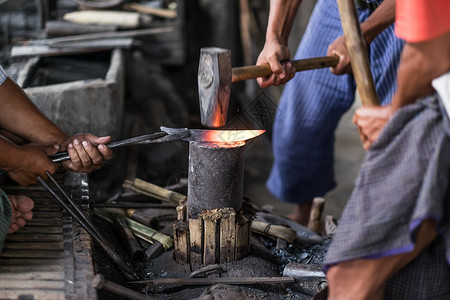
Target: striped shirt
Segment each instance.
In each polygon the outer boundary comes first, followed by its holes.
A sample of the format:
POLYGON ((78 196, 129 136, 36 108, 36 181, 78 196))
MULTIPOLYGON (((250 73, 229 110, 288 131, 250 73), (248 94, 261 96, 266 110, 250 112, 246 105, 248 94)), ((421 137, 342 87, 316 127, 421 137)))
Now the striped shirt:
POLYGON ((2 66, 0 64, 0 85, 4 83, 4 82, 8 76, 6 72, 2 66))

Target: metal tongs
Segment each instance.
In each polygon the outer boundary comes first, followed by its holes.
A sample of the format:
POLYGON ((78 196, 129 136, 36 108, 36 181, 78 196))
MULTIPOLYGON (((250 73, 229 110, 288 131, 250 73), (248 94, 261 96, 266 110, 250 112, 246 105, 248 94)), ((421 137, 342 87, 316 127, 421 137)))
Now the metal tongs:
MULTIPOLYGON (((110 143, 106 145, 111 149, 132 145, 139 144, 143 144, 158 143, 174 141, 183 139, 189 136, 191 134, 187 128, 176 133, 170 134, 163 132, 158 132, 151 134, 144 135, 123 140, 110 143)), ((70 159, 67 151, 63 151, 50 156, 53 162, 59 162, 70 159)))
POLYGON ((48 177, 57 188, 59 192, 63 195, 62 199, 56 192, 38 175, 38 180, 47 191, 49 191, 64 208, 101 246, 109 256, 118 266, 127 280, 134 280, 140 278, 132 269, 129 263, 125 262, 113 249, 113 248, 108 242, 98 231, 93 224, 83 213, 74 202, 67 194, 51 175, 49 172, 45 172, 48 177))

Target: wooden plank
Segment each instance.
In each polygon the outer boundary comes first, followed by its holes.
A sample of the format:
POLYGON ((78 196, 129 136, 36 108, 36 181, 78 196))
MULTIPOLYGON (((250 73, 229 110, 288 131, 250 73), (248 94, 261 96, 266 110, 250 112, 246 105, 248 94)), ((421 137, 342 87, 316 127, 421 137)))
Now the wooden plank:
POLYGON ((64 265, 64 259, 56 259, 26 258, 6 258, 6 257, 1 259, 1 265, 4 266, 8 265, 8 266, 12 265, 21 266, 21 265, 26 266, 31 266, 42 265, 46 266, 55 265, 64 265))
POLYGON ((41 218, 37 219, 34 218, 28 221, 27 220, 27 225, 30 226, 62 226, 62 219, 55 218, 51 219, 41 218))
POLYGON ((223 263, 235 261, 235 248, 236 228, 235 215, 234 209, 230 208, 221 209, 222 213, 222 217, 220 220, 220 262, 223 263))
POLYGON ((62 211, 62 207, 61 206, 57 204, 53 205, 48 205, 42 204, 44 205, 37 204, 35 203, 33 210, 33 212, 40 211, 49 211, 47 212, 56 211, 62 211))
POLYGON ((218 251, 218 243, 217 216, 217 209, 208 211, 204 214, 202 216, 204 223, 204 239, 203 264, 207 265, 216 263, 216 257, 217 259, 216 251, 218 251))
POLYGON ((65 300, 65 295, 64 291, 60 291, 54 290, 55 291, 30 289, 12 290, 0 290, 0 299, 11 300, 23 299, 27 299, 26 296, 32 295, 32 298, 29 299, 40 300, 65 300))
POLYGON ((52 281, 43 280, 0 280, 0 290, 9 289, 43 289, 56 290, 60 290, 64 289, 64 280, 59 281, 51 280, 52 281))
POLYGON ((179 221, 177 221, 175 228, 174 234, 174 238, 176 235, 177 246, 175 249, 174 253, 175 259, 179 264, 184 264, 189 262, 189 247, 190 244, 189 239, 189 227, 187 222, 179 221))
POLYGON ((60 234, 47 234, 43 233, 43 234, 22 233, 16 232, 18 233, 11 234, 6 236, 6 242, 30 242, 34 241, 39 242, 54 242, 63 241, 63 236, 60 234))
POLYGON ((26 226, 22 228, 17 232, 13 234, 32 234, 30 233, 36 234, 40 234, 38 233, 45 234, 62 234, 63 230, 63 228, 61 227, 36 227, 26 226))
POLYGON ((0 265, 0 273, 6 273, 4 272, 14 273, 35 272, 60 272, 65 270, 65 269, 64 265, 60 264, 62 265, 0 265))
POLYGON ((62 211, 51 212, 45 211, 33 211, 33 218, 62 218, 63 216, 63 215, 62 211))
POLYGON ((3 258, 9 257, 10 258, 64 258, 64 253, 60 251, 55 251, 33 250, 10 250, 6 249, 0 253, 0 257, 3 258))
POLYGON ((0 281, 5 280, 49 280, 58 281, 56 280, 64 281, 65 274, 64 270, 60 271, 44 271, 22 272, 18 272, 10 273, 12 272, 4 273, 0 273, 0 281))
POLYGON ((202 263, 203 236, 203 218, 199 217, 195 219, 193 218, 189 219, 190 244, 190 261, 191 265, 201 265, 202 263))
POLYGON ((41 243, 32 242, 10 243, 5 243, 4 248, 2 249, 7 250, 48 250, 57 251, 57 250, 61 251, 64 249, 62 240, 61 242, 49 242, 41 243))
POLYGON ((242 215, 238 215, 237 217, 236 228, 236 245, 235 243, 236 252, 235 256, 236 260, 238 260, 247 257, 249 253, 250 247, 250 222, 246 217, 242 215))

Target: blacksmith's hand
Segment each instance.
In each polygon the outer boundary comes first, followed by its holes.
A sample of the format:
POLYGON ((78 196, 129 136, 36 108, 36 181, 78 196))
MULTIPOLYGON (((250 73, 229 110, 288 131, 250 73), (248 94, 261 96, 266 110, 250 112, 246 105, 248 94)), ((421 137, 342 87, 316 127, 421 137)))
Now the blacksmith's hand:
POLYGON ((258 58, 256 65, 268 63, 270 66, 273 74, 266 78, 260 77, 256 79, 261 88, 266 88, 272 85, 277 86, 281 84, 284 84, 294 77, 296 70, 289 61, 290 57, 290 52, 287 46, 276 38, 266 40, 265 45, 258 58))
POLYGON ((393 110, 391 106, 365 106, 357 109, 353 117, 353 123, 357 126, 364 149, 368 150, 373 143, 377 140, 380 134, 392 116, 393 114, 393 110))
POLYGON ((339 63, 334 67, 330 67, 330 72, 336 75, 349 74, 353 73, 352 72, 350 58, 345 42, 345 37, 340 35, 333 43, 329 45, 327 52, 328 57, 329 56, 335 55, 339 56, 339 63))
POLYGON ((105 145, 111 141, 111 137, 98 137, 91 134, 76 134, 61 144, 61 150, 66 150, 70 156, 70 160, 61 162, 61 165, 65 168, 77 172, 90 172, 99 169, 104 162, 112 158, 113 156, 112 150, 105 145))
POLYGON ((55 154, 59 148, 52 145, 47 146, 36 144, 24 144, 26 145, 19 146, 9 160, 8 165, 4 169, 7 171, 10 178, 22 186, 26 186, 37 183, 37 177, 39 176, 45 180, 48 179, 45 172, 47 171, 51 174, 55 173, 59 166, 51 160, 49 159, 49 155, 55 154))

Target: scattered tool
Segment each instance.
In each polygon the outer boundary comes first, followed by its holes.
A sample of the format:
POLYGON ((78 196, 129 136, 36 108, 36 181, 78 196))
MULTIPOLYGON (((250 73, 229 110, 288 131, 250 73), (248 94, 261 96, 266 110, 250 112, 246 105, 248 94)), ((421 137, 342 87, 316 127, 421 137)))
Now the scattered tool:
POLYGON ((288 263, 285 267, 283 271, 283 276, 286 276, 295 278, 296 284, 292 288, 302 293, 312 296, 316 295, 319 292, 329 286, 321 266, 316 264, 308 264, 292 263, 288 263))
POLYGON ((117 295, 119 295, 129 299, 138 300, 151 300, 151 298, 143 294, 137 292, 133 290, 122 286, 113 282, 106 280, 103 275, 99 274, 96 274, 93 280, 92 285, 96 290, 104 289, 108 291, 117 295))
MULTIPOLYGON (((229 142, 242 141, 254 138, 265 132, 262 130, 208 130, 198 129, 176 128, 170 128, 161 126, 162 132, 155 133, 136 137, 124 140, 113 142, 107 145, 110 149, 137 144, 146 144, 166 142, 181 140, 187 141, 206 142, 229 142)), ((55 162, 58 162, 70 159, 69 154, 65 151, 63 152, 59 152, 49 157, 55 162)))
POLYGON ((229 277, 225 278, 223 277, 221 278, 162 278, 150 280, 131 282, 129 283, 136 284, 156 284, 160 285, 165 284, 172 284, 188 286, 208 285, 221 284, 239 285, 262 284, 279 284, 292 283, 296 280, 292 277, 243 277, 233 278, 229 277))
MULTIPOLYGON (((231 83, 262 77, 266 77, 272 74, 269 64, 231 68, 231 54, 230 50, 218 48, 201 48, 200 59, 198 73, 198 86, 200 106, 201 121, 202 125, 209 127, 223 127, 226 123, 227 113, 231 88, 231 83)), ((311 58, 301 60, 291 61, 297 72, 300 71, 336 66, 339 61, 339 56, 326 56, 324 57, 311 58)))
POLYGON ((83 213, 57 182, 49 172, 45 172, 48 177, 57 188, 59 192, 63 195, 65 201, 38 175, 38 180, 46 190, 50 192, 55 198, 74 219, 96 240, 105 251, 108 255, 118 266, 127 280, 136 279, 140 277, 132 270, 131 266, 127 263, 114 251, 112 247, 104 237, 100 234, 92 223, 83 213))

